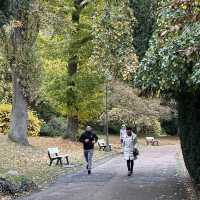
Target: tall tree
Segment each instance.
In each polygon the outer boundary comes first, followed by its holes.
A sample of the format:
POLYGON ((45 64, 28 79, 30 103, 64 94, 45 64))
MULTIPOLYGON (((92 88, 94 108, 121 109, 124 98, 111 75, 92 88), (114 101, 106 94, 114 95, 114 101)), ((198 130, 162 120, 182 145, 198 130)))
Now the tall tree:
POLYGON ((12 76, 13 92, 12 108, 11 121, 11 128, 9 138, 13 141, 26 145, 28 144, 27 136, 28 124, 27 103, 32 100, 32 88, 33 84, 30 83, 37 77, 36 60, 34 60, 34 47, 37 36, 39 29, 38 6, 37 1, 25 0, 20 1, 13 1, 12 6, 14 9, 14 19, 11 24, 10 39, 7 39, 8 43, 6 46, 7 57, 8 63, 10 67, 12 76))
POLYGON ((68 118, 68 129, 64 137, 69 137, 74 140, 78 131, 79 124, 97 116, 101 109, 101 105, 100 101, 102 100, 101 89, 101 74, 99 74, 90 59, 93 48, 93 44, 92 41, 93 37, 92 33, 93 17, 95 10, 99 9, 95 1, 78 1, 70 0, 72 1, 67 1, 63 4, 56 1, 56 4, 49 2, 45 5, 45 9, 48 9, 47 13, 48 17, 47 20, 49 20, 45 29, 40 32, 39 43, 44 63, 45 71, 52 79, 48 83, 44 83, 43 91, 47 91, 43 93, 46 99, 48 99, 57 111, 68 118), (56 73, 51 70, 52 66, 57 69, 56 73), (60 23, 64 24, 66 25, 61 28, 60 23), (52 51, 48 51, 50 47, 52 51), (66 59, 67 61, 67 67, 66 64, 66 59))
POLYGON ((200 88, 199 82, 200 78, 200 62, 199 64, 200 54, 200 4, 199 0, 189 0, 185 1, 177 0, 160 1, 160 11, 157 20, 157 28, 154 33, 150 43, 150 47, 140 65, 136 80, 137 84, 144 90, 148 91, 161 92, 161 94, 176 99, 178 103, 179 119, 179 129, 183 154, 186 166, 193 179, 198 183, 200 183, 200 156, 199 158, 200 150, 200 88))
POLYGON ((77 95, 76 89, 75 76, 76 76, 79 62, 79 50, 83 44, 87 42, 87 41, 92 39, 91 35, 87 35, 84 37, 80 37, 80 33, 82 30, 81 26, 80 21, 81 14, 83 10, 88 4, 91 1, 85 0, 74 0, 73 2, 74 10, 72 13, 72 23, 74 27, 74 31, 73 29, 71 36, 72 37, 71 42, 69 48, 69 54, 68 67, 67 65, 69 79, 68 82, 68 91, 67 89, 68 96, 71 96, 68 100, 67 104, 69 109, 68 120, 67 135, 70 135, 71 140, 75 140, 75 137, 78 132, 78 127, 79 121, 78 116, 77 95))

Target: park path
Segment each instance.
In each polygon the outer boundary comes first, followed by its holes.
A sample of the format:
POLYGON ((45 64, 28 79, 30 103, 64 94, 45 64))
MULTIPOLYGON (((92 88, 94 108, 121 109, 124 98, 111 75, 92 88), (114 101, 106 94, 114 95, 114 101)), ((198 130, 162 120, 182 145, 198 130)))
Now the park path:
POLYGON ((49 186, 49 188, 37 193, 31 195, 31 196, 23 198, 23 200, 81 200, 85 199, 90 200, 187 200, 184 185, 184 179, 177 174, 177 145, 168 145, 170 146, 151 147, 144 151, 135 163, 134 173, 132 177, 127 177, 127 172, 125 163, 123 159, 122 155, 113 158, 98 166, 93 169, 92 174, 88 176, 86 172, 83 171, 76 174, 68 175, 61 177, 53 184, 49 186))

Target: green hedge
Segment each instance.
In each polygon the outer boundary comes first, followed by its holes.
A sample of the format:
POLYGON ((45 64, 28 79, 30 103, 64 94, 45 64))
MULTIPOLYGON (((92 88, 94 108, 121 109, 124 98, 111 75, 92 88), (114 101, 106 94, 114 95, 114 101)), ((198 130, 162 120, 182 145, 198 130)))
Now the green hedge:
MULTIPOLYGON (((8 134, 10 125, 10 116, 12 108, 13 107, 9 104, 0 104, 0 133, 7 134, 8 134)), ((31 136, 39 136, 40 130, 42 125, 42 121, 38 119, 38 117, 31 111, 29 111, 28 114, 29 121, 28 130, 28 135, 31 136)))

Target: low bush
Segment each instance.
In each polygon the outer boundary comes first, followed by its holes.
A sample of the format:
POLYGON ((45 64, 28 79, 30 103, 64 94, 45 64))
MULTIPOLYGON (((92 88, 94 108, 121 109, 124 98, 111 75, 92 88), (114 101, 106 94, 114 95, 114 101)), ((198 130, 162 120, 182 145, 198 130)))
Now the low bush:
MULTIPOLYGON (((0 104, 0 133, 7 134, 8 134, 10 125, 10 118, 12 107, 10 104, 0 104)), ((39 136, 41 125, 42 127, 42 121, 38 119, 38 118, 34 112, 30 111, 28 111, 28 118, 29 122, 28 129, 28 135, 31 136, 39 136)))
POLYGON ((171 118, 173 119, 162 119, 161 122, 161 126, 166 133, 166 134, 171 135, 177 135, 178 131, 178 126, 177 119, 175 118, 171 118))
POLYGON ((67 120, 62 118, 54 117, 53 117, 47 122, 43 123, 43 125, 40 131, 40 135, 42 136, 51 137, 55 137, 62 136, 65 132, 66 134, 67 128, 67 120))

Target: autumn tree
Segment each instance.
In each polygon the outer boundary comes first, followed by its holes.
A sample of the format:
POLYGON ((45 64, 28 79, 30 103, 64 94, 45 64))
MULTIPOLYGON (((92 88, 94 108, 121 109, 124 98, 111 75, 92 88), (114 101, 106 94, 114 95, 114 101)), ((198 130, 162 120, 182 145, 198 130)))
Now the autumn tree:
POLYGON ((132 30, 135 24, 135 18, 132 10, 130 7, 129 1, 103 1, 101 12, 95 14, 95 22, 93 26, 93 33, 94 37, 93 44, 94 42, 93 58, 93 62, 97 68, 104 72, 108 71, 115 79, 129 80, 133 77, 129 76, 134 73, 137 67, 138 61, 133 44, 132 30))
POLYGON ((38 77, 38 72, 39 68, 37 65, 35 54, 35 43, 39 29, 38 6, 37 1, 29 1, 24 0, 22 1, 11 1, 10 7, 13 8, 13 19, 10 23, 1 30, 5 37, 5 49, 4 54, 6 58, 8 67, 11 71, 13 90, 12 108, 11 121, 11 128, 9 138, 13 141, 26 145, 28 144, 27 135, 28 119, 27 108, 27 104, 33 100, 34 96, 34 90, 37 85, 35 81, 38 77))
POLYGON ((76 137, 80 123, 85 123, 88 121, 96 119, 102 111, 102 77, 97 68, 92 63, 90 58, 93 50, 92 35, 94 21, 93 17, 95 10, 99 9, 94 2, 84 1, 69 1, 64 4, 49 2, 44 5, 47 17, 44 20, 45 24, 45 28, 42 27, 39 37, 38 43, 44 66, 44 71, 46 75, 42 89, 43 98, 47 99, 56 110, 63 116, 68 118, 68 128, 64 136, 65 138, 70 137, 73 141, 76 137), (66 25, 62 27, 58 24, 63 24, 66 25))
POLYGON ((79 120, 78 116, 77 97, 77 93, 75 89, 76 85, 76 83, 74 79, 77 73, 79 62, 79 50, 84 43, 85 43, 89 40, 91 40, 91 36, 90 34, 82 37, 81 36, 80 34, 82 30, 81 26, 82 24, 80 22, 81 14, 85 7, 88 5, 89 1, 85 0, 74 0, 73 3, 74 8, 71 17, 72 23, 74 27, 74 29, 72 32, 71 37, 72 37, 69 48, 69 55, 68 66, 67 66, 69 78, 67 88, 68 86, 68 97, 68 103, 67 103, 69 108, 68 121, 67 135, 70 135, 70 138, 74 140, 75 136, 78 132, 78 128, 79 120))

